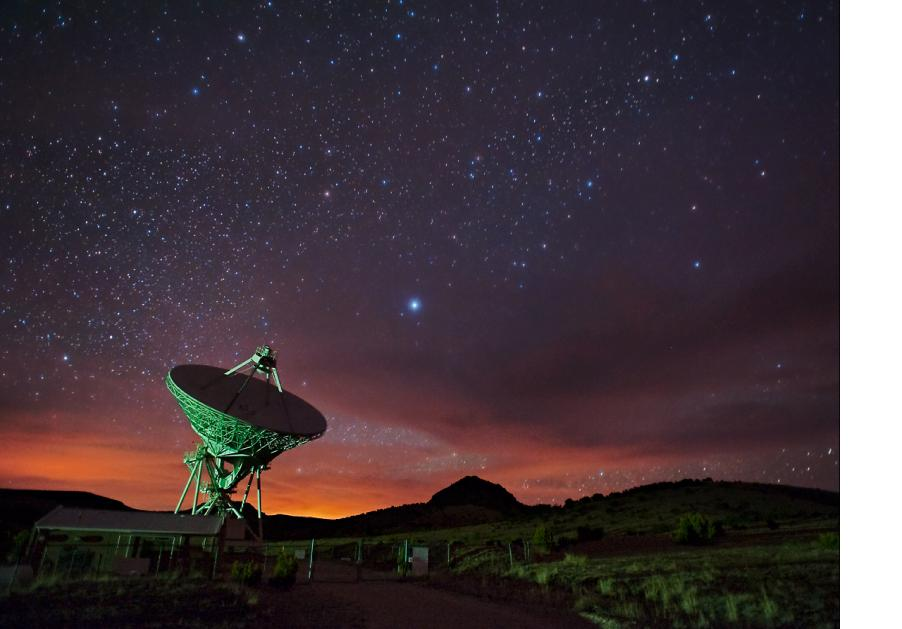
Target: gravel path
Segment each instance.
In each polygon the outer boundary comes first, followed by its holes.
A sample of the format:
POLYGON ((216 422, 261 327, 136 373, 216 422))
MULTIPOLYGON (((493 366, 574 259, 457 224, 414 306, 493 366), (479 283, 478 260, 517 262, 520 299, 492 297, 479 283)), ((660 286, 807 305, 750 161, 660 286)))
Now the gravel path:
POLYGON ((531 610, 481 599, 473 596, 437 589, 420 584, 395 582, 363 582, 359 583, 324 583, 300 584, 271 601, 277 605, 279 618, 272 618, 275 624, 288 627, 319 627, 324 626, 354 629, 393 629, 409 627, 419 629, 541 629, 558 627, 577 628, 594 626, 575 614, 552 609, 531 610))

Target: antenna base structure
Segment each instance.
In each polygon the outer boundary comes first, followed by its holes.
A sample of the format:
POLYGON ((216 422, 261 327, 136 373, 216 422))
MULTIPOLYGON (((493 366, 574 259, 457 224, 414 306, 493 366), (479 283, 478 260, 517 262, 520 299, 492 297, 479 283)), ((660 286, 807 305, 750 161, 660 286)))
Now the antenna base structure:
POLYGON ((254 535, 262 541, 262 474, 280 453, 308 442, 322 435, 326 429, 325 420, 319 412, 301 399, 283 391, 276 366, 276 354, 269 345, 258 346, 252 356, 225 372, 214 367, 187 365, 174 368, 166 377, 167 387, 176 399, 202 441, 182 458, 190 473, 174 512, 180 510, 193 483, 192 514, 215 515, 244 519, 244 509, 255 480, 258 529, 254 535), (241 491, 240 503, 232 500, 236 491, 241 491), (202 493, 203 501, 197 504, 202 493))

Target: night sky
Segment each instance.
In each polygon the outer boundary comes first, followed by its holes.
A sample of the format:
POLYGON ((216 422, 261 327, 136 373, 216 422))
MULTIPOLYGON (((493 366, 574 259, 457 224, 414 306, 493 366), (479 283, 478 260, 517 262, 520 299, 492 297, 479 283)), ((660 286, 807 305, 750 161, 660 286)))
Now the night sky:
POLYGON ((6 2, 0 12, 0 444, 0 468, 6 487, 91 490, 143 508, 172 509, 188 473, 180 457, 197 438, 162 383, 168 368, 189 361, 230 367, 267 341, 277 348, 282 384, 317 406, 330 420, 325 437, 277 458, 264 478, 265 510, 333 517, 423 499, 467 473, 502 483, 524 502, 554 502, 660 480, 705 477, 839 488, 839 116, 838 5, 831 2, 362 2, 166 3, 6 2))

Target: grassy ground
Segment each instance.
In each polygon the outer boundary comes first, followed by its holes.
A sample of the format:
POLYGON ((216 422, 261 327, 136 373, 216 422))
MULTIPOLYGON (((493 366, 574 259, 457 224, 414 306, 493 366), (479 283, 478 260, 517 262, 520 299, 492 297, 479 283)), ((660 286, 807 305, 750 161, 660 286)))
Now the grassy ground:
POLYGON ((552 556, 508 567, 489 551, 471 556, 457 568, 465 573, 493 573, 501 580, 514 580, 568 593, 576 610, 602 627, 664 626, 701 627, 735 626, 756 627, 779 627, 783 626, 828 627, 839 626, 839 558, 838 537, 832 534, 812 535, 781 542, 766 539, 753 543, 699 547, 674 547, 668 551, 614 556, 590 556, 578 552, 579 546, 562 557, 552 556))
POLYGON ((602 626, 660 625, 665 626, 781 626, 830 627, 838 624, 839 584, 838 551, 809 542, 722 549, 713 548, 640 557, 592 558, 581 555, 567 555, 561 561, 515 568, 511 573, 513 577, 569 589, 574 593, 576 609, 602 626))
MULTIPOLYGON (((728 532, 707 547, 679 546, 666 536, 649 535, 650 546, 611 553, 623 540, 638 540, 646 536, 619 536, 567 546, 566 550, 534 548, 530 563, 518 558, 511 565, 508 547, 495 544, 467 546, 455 559, 450 572, 439 560, 428 582, 435 586, 505 602, 574 609, 600 627, 830 627, 838 625, 839 587, 839 539, 837 533, 824 533, 821 520, 806 528, 728 532)), ((317 599, 270 587, 242 588, 231 582, 183 579, 143 578, 57 582, 44 580, 0 600, 0 626, 32 627, 55 626, 237 626, 283 626, 285 610, 308 619, 319 619, 331 626, 363 626, 365 621, 337 600, 317 599)))

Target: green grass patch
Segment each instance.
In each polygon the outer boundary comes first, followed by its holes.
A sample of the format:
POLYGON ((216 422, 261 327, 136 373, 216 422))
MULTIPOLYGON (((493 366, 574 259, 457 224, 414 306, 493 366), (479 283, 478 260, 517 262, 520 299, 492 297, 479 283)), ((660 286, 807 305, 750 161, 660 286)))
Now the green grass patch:
POLYGON ((716 627, 728 624, 755 627, 794 625, 811 626, 833 626, 838 624, 839 578, 838 551, 823 548, 820 543, 805 542, 778 545, 731 548, 710 548, 645 556, 594 558, 570 555, 559 561, 524 567, 510 575, 544 585, 570 589, 575 593, 575 609, 601 626, 635 626, 716 627))

